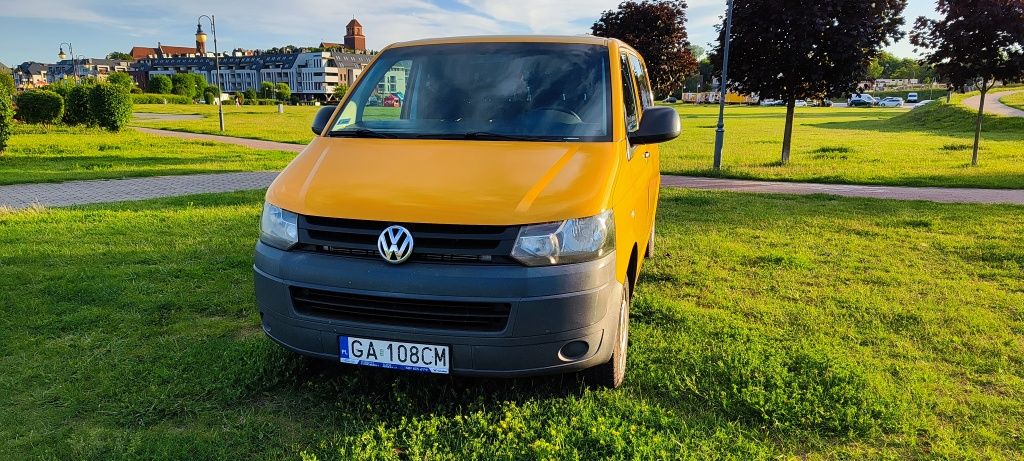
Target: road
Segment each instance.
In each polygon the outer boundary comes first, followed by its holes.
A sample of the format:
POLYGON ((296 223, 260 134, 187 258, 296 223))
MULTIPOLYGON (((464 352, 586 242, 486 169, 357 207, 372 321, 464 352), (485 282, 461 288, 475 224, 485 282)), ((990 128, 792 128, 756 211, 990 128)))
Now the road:
MULTIPOLYGON (((1014 108, 1001 103, 999 100, 1003 97, 1021 91, 1009 91, 991 92, 985 96, 985 113, 995 115, 1014 117, 1024 117, 1024 110, 1014 108)), ((976 111, 978 110, 981 99, 980 95, 967 98, 962 101, 964 105, 976 111)))

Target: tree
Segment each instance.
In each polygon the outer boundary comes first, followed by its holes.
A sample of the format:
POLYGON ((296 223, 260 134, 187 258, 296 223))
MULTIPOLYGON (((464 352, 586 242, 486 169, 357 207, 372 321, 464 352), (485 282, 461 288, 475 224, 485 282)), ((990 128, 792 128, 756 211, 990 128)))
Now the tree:
POLYGON ((112 73, 108 75, 106 81, 108 83, 122 87, 129 91, 133 88, 135 84, 133 79, 128 73, 124 72, 117 71, 112 73))
POLYGON ((275 87, 274 83, 265 81, 261 83, 259 97, 265 99, 270 99, 274 97, 275 87))
POLYGON ((333 93, 335 98, 340 101, 347 93, 349 89, 348 85, 344 83, 339 83, 335 88, 333 93))
POLYGON ((151 93, 162 94, 172 94, 173 86, 171 79, 164 75, 154 75, 150 77, 147 90, 151 93))
POLYGON ((77 85, 73 87, 65 98, 65 103, 64 122, 69 125, 92 125, 95 121, 92 115, 90 104, 92 85, 77 85))
POLYGON ((691 52, 685 25, 686 19, 686 3, 682 0, 626 0, 619 4, 618 9, 605 11, 592 27, 593 34, 597 36, 620 39, 634 48, 643 56, 646 62, 654 91, 659 98, 667 95, 680 87, 686 76, 694 73, 697 69, 697 62, 691 52))
POLYGON ((8 91, 5 85, 0 85, 0 153, 3 153, 6 149, 8 141, 12 134, 14 110, 12 106, 11 95, 8 91))
POLYGON ((185 73, 178 73, 171 76, 172 88, 172 93, 178 95, 187 97, 190 99, 195 100, 203 96, 203 91, 207 85, 205 78, 201 74, 185 73))
POLYGON ((911 43, 915 46, 927 50, 922 61, 933 65, 939 77, 958 87, 973 84, 977 86, 981 95, 975 126, 975 135, 971 165, 978 165, 980 141, 986 95, 997 81, 1019 81, 1024 75, 1024 0, 938 0, 937 11, 943 18, 935 20, 919 16, 911 36, 911 43))
POLYGON ((279 101, 284 101, 289 99, 291 95, 291 90, 287 83, 276 83, 276 96, 279 101))
POLYGON ((118 51, 114 51, 109 53, 106 57, 108 59, 120 60, 129 61, 134 61, 134 57, 131 54, 118 51))
POLYGON ((244 102, 248 104, 257 104, 258 95, 255 90, 250 88, 243 92, 244 102))
POLYGON ((220 89, 215 85, 209 85, 204 88, 203 93, 203 98, 206 104, 212 104, 217 101, 221 93, 220 89))
MULTIPOLYGON (((882 47, 901 37, 902 14, 908 0, 833 0, 826 2, 800 2, 784 0, 734 0, 734 9, 731 52, 729 65, 731 84, 741 93, 788 101, 781 160, 784 165, 790 158, 795 101, 799 99, 823 99, 853 91, 858 82, 867 76, 870 63, 882 47)), ((720 26, 718 43, 711 60, 721 69, 724 28, 720 26)))
POLYGON ((14 95, 16 91, 16 87, 12 75, 6 72, 0 72, 0 89, 5 89, 8 96, 14 95))

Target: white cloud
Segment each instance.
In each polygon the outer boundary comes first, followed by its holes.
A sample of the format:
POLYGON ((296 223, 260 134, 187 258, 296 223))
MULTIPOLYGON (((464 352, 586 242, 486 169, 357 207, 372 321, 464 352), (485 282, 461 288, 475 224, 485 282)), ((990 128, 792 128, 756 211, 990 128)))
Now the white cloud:
POLYGON ((582 20, 594 21, 604 11, 614 8, 620 0, 459 0, 460 3, 497 21, 521 26, 531 33, 575 35, 588 32, 587 28, 580 30, 578 26, 570 23, 582 20))

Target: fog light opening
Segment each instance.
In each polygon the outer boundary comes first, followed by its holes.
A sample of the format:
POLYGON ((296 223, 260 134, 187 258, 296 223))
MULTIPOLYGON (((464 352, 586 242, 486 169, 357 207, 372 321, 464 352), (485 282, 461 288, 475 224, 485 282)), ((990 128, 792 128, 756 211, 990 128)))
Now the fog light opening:
POLYGON ((589 345, 584 341, 572 341, 566 344, 560 349, 559 354, 562 359, 568 361, 572 361, 577 360, 585 356, 589 350, 589 345))

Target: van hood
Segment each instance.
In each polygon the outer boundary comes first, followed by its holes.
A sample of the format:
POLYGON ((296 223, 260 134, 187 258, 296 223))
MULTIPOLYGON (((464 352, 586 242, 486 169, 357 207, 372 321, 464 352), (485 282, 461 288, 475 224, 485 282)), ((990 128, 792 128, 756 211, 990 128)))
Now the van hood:
POLYGON ((267 201, 287 210, 304 215, 393 222, 504 225, 548 222, 595 215, 608 208, 616 162, 613 143, 580 143, 330 138, 317 137, 274 181, 267 193, 267 201))

